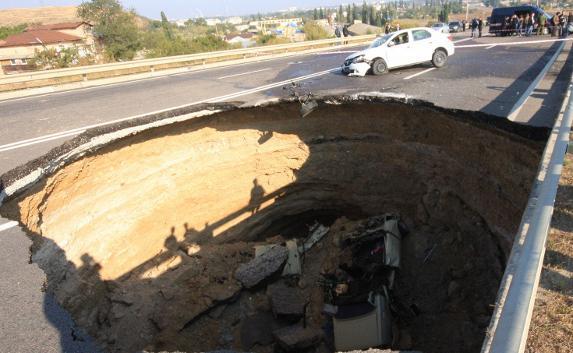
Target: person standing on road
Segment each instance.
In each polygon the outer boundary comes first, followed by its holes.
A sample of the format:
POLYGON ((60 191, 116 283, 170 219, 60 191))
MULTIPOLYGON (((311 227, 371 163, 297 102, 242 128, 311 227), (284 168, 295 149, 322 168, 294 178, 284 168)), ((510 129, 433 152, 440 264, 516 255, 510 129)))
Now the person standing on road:
MULTIPOLYGON (((345 24, 343 28, 342 33, 345 38, 349 37, 350 35, 348 28, 348 25, 345 24)), ((346 40, 345 39, 344 44, 348 44, 348 41, 346 40)))
POLYGON ((532 17, 528 14, 527 14, 524 21, 525 31, 525 36, 530 37, 533 29, 532 17))
POLYGON ((477 19, 475 18, 473 18, 471 22, 471 38, 473 38, 477 36, 477 34, 476 32, 478 24, 477 23, 477 19))
POLYGON ((519 21, 517 15, 514 14, 511 19, 511 29, 513 30, 511 34, 512 35, 519 35, 519 21))
POLYGON ((541 35, 544 34, 544 30, 546 23, 547 18, 543 12, 540 17, 539 16, 537 31, 537 35, 541 35))
POLYGON ((552 31, 552 37, 556 36, 560 36, 559 28, 560 26, 559 20, 560 12, 558 12, 553 16, 552 21, 553 28, 552 31))
POLYGON ((337 25, 335 25, 335 36, 339 39, 339 43, 342 44, 344 43, 342 36, 341 26, 337 25))
POLYGON ((385 34, 389 34, 391 31, 391 26, 389 22, 387 22, 385 26, 385 34))
POLYGON ((398 22, 396 25, 396 31, 400 31, 400 25, 398 22))
POLYGON ((462 23, 462 29, 464 33, 466 30, 466 24, 467 26, 466 20, 463 20, 462 23))
POLYGON ((570 31, 570 29, 573 29, 573 12, 570 11, 568 15, 567 20, 566 36, 568 36, 570 32, 573 32, 573 31, 570 31))
POLYGON ((483 37, 482 36, 483 25, 483 21, 480 17, 478 20, 478 24, 479 38, 483 37))

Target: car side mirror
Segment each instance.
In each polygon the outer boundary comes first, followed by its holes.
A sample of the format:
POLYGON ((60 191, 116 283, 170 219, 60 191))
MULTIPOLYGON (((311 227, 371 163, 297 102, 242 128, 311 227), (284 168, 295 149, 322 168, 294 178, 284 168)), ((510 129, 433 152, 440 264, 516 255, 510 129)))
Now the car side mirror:
POLYGON ((388 48, 389 47, 395 46, 396 43, 394 41, 390 41, 388 44, 388 48))

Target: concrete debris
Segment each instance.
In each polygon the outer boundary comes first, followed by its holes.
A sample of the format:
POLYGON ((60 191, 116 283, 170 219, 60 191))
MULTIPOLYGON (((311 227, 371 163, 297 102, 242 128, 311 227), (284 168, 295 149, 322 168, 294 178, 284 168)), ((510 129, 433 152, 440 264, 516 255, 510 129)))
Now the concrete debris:
POLYGON ((317 345, 322 339, 322 331, 315 328, 304 328, 299 325, 286 327, 272 332, 278 344, 286 351, 297 352, 317 345))
POLYGON ((254 259, 246 263, 240 265, 235 273, 235 278, 241 282, 245 288, 252 288, 281 269, 281 267, 287 259, 288 255, 288 250, 282 246, 269 246, 259 250, 259 256, 256 255, 254 259))
POLYGON ((311 234, 309 238, 305 241, 303 245, 299 251, 302 253, 306 252, 309 250, 327 234, 329 230, 329 227, 327 227, 316 222, 312 227, 311 225, 310 232, 311 234))
POLYGON ((283 270, 282 275, 285 276, 300 276, 302 269, 302 264, 299 249, 298 242, 295 238, 286 242, 286 246, 288 250, 288 257, 287 262, 283 270))
POLYGON ((306 306, 308 302, 308 298, 305 298, 299 289, 294 287, 290 287, 284 283, 284 280, 268 286, 267 293, 270 299, 273 314, 277 317, 282 317, 293 321, 297 321, 304 316, 306 306))

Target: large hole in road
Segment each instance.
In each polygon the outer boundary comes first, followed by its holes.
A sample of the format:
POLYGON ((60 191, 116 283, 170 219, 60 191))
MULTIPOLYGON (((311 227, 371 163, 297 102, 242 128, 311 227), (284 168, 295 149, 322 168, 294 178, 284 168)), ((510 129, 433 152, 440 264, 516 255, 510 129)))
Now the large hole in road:
MULTIPOLYGON (((335 324, 337 314, 353 306, 370 313, 371 308, 363 305, 377 293, 384 298, 383 308, 390 327, 380 328, 386 346, 430 352, 480 352, 508 254, 534 179, 547 131, 518 126, 475 113, 445 110, 422 104, 391 101, 342 99, 337 102, 321 101, 317 109, 302 119, 298 102, 281 102, 258 107, 236 108, 148 130, 116 140, 67 162, 32 186, 9 198, 1 209, 3 215, 20 220, 34 240, 32 259, 48 274, 48 288, 81 326, 109 352, 172 350, 195 352, 219 349, 260 352, 295 351, 329 352, 356 333, 350 325, 335 324), (390 255, 384 227, 390 213, 400 217, 401 250, 390 255), (300 276, 291 261, 296 253, 302 261, 300 276), (318 239, 312 248, 301 247, 311 235, 318 239), (399 267, 385 261, 399 255, 399 267)), ((361 334, 372 329, 372 322, 362 322, 361 334)))

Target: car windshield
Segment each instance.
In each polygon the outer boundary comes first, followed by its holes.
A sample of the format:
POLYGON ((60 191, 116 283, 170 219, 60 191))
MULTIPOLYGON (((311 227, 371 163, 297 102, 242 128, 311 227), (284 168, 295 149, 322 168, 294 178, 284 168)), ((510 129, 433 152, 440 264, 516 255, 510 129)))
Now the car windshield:
POLYGON ((388 34, 381 37, 375 39, 372 43, 369 48, 375 48, 380 46, 388 41, 392 34, 388 34))
POLYGON ((437 27, 435 28, 440 27, 444 26, 440 23, 438 23, 433 25, 431 26, 433 27, 437 27))

